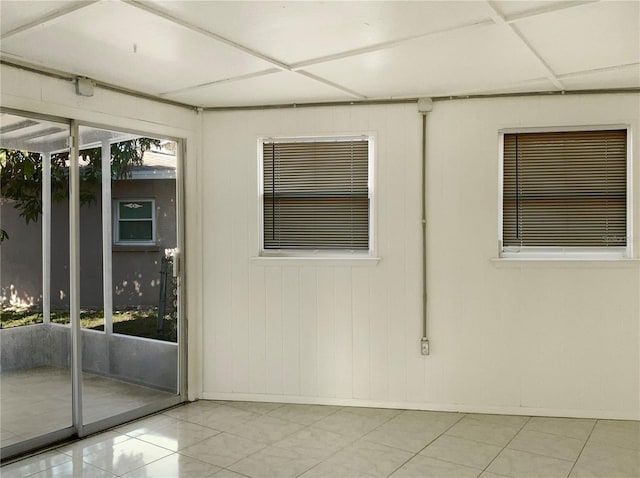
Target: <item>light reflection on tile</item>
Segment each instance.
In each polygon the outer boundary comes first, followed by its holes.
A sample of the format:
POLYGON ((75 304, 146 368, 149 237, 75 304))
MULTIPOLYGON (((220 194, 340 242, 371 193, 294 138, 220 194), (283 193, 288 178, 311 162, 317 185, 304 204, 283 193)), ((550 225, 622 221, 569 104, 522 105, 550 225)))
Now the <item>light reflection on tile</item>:
POLYGON ((45 470, 36 474, 28 476, 31 478, 51 478, 74 477, 109 478, 118 478, 116 475, 81 461, 76 461, 74 460, 45 470))
POLYGON ((134 470, 166 456, 170 455, 172 452, 168 450, 134 438, 130 438, 110 445, 107 443, 99 443, 83 450, 83 460, 88 463, 117 475, 121 475, 134 470))
POLYGON ((56 450, 55 451, 47 452, 31 457, 26 458, 20 461, 6 465, 1 468, 0 475, 3 478, 20 478, 31 475, 66 462, 71 461, 71 457, 56 450))
POLYGON ((221 469, 217 466, 210 464, 182 455, 174 453, 164 458, 162 458, 147 465, 122 475, 122 478, 165 478, 170 477, 207 478, 221 469))
POLYGON ((178 420, 176 423, 167 424, 158 428, 154 428, 147 433, 137 436, 138 439, 166 448, 172 451, 177 451, 197 443, 221 432, 219 431, 192 423, 178 420))

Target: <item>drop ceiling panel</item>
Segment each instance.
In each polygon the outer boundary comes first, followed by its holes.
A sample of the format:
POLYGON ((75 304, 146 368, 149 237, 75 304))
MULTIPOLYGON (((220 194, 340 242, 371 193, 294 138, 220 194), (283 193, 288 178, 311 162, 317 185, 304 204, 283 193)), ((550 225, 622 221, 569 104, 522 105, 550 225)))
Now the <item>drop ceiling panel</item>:
POLYGON ((312 73, 360 92, 370 97, 392 97, 418 95, 439 95, 456 94, 461 91, 472 91, 495 90, 532 80, 545 79, 545 71, 527 48, 504 28, 497 26, 481 26, 472 29, 435 37, 429 37, 391 48, 316 65, 306 68, 312 73))
POLYGON ((153 1, 153 5, 158 9, 274 58, 289 64, 435 31, 443 30, 478 21, 487 20, 486 9, 482 2, 201 2, 153 1))
POLYGON ((152 94, 156 94, 225 78, 272 68, 270 64, 203 35, 192 31, 123 3, 115 2, 106 2, 89 6, 59 18, 39 28, 33 29, 11 36, 2 42, 3 53, 48 67, 83 75, 106 82, 152 94))
POLYGON ((556 74, 566 74, 574 72, 640 62, 640 2, 633 1, 625 2, 599 2, 524 20, 517 23, 517 27, 532 46, 545 60, 556 74))
POLYGON ((640 1, 492 1, 281 2, 171 1, 102 1, 75 9, 82 2, 60 1, 0 0, 1 34, 20 29, 2 40, 2 59, 85 76, 131 90, 203 106, 221 106, 315 102, 369 98, 383 98, 553 90, 552 76, 542 65, 543 60, 567 89, 640 87, 640 1), (281 70, 261 54, 315 76, 317 80, 281 70), (512 23, 504 26, 497 17, 491 21, 492 5, 512 23), (198 31, 204 29, 236 43, 237 47, 198 31), (526 43, 509 29, 516 28, 526 43))
POLYGON ((88 2, 76 1, 41 1, 33 2, 9 0, 2 0, 0 3, 0 27, 3 34, 60 11, 69 9, 79 5, 85 4, 88 2))
POLYGON ((173 100, 201 106, 234 106, 301 103, 350 100, 352 97, 334 88, 292 72, 283 71, 259 77, 212 85, 189 91, 164 96, 173 100))

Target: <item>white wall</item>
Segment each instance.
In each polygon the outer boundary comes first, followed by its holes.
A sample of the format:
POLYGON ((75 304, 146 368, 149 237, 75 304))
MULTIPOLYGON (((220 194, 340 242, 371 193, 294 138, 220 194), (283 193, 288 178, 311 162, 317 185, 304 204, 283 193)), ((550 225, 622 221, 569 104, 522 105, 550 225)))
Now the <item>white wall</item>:
POLYGON ((189 369, 190 398, 195 398, 201 389, 201 333, 199 329, 201 314, 201 302, 200 219, 200 203, 201 199, 198 166, 200 151, 200 137, 201 117, 193 110, 166 104, 102 89, 96 88, 92 97, 76 96, 73 82, 32 73, 5 65, 0 65, 0 105, 5 108, 66 118, 115 129, 130 130, 160 137, 185 139, 188 151, 183 162, 183 171, 185 194, 185 208, 188 212, 185 217, 187 274, 187 312, 194 317, 190 324, 189 369))
MULTIPOLYGON (((632 125, 634 173, 633 186, 638 191, 640 100, 639 95, 610 95, 479 100, 437 102, 428 117, 429 289, 429 335, 431 356, 420 356, 421 317, 420 228, 420 116, 415 105, 357 106, 205 113, 203 121, 203 311, 203 394, 204 398, 272 400, 569 416, 640 418, 640 262, 498 262, 498 129, 507 127, 612 124, 632 125), (255 260, 258 251, 257 136, 265 135, 335 134, 373 131, 377 137, 375 198, 378 253, 382 260, 374 266, 255 260)), ((634 208, 634 235, 639 238, 640 206, 634 208)))

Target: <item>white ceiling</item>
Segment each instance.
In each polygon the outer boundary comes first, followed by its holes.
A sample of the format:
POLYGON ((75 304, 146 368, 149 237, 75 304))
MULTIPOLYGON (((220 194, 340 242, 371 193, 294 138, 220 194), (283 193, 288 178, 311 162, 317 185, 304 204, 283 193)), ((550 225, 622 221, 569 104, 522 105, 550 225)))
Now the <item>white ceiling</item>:
POLYGON ((191 105, 207 107, 258 105, 481 94, 621 88, 640 88, 640 1, 413 1, 354 2, 134 1, 0 1, 0 47, 2 60, 87 77, 100 82, 191 105))

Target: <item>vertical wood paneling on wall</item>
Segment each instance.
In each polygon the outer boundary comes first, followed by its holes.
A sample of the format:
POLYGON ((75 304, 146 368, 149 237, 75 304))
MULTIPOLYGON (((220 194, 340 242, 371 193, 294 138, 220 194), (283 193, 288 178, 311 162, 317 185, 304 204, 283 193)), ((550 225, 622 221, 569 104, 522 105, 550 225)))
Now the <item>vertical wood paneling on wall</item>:
POLYGON ((404 346, 404 333, 410 319, 407 313, 407 305, 404 299, 404 291, 406 287, 407 275, 404 267, 406 254, 413 252, 412 257, 417 257, 419 250, 407 250, 405 240, 409 230, 407 226, 406 191, 410 185, 405 183, 405 171, 411 164, 415 164, 414 148, 409 147, 411 139, 407 137, 407 125, 388 120, 384 127, 393 141, 391 147, 385 151, 386 162, 392 166, 386 171, 386 181, 391 186, 385 201, 388 213, 393 219, 394 235, 386 234, 388 240, 386 247, 390 260, 386 263, 389 282, 387 288, 389 296, 387 322, 388 350, 387 354, 388 370, 387 378, 388 384, 388 399, 394 401, 406 401, 406 385, 407 353, 404 346))
POLYGON ((203 226, 203 233, 205 242, 211 245, 212 261, 204 264, 204 277, 207 282, 209 292, 204 299, 204 314, 209 320, 205 320, 204 327, 205 338, 203 346, 205 357, 213 365, 215 385, 223 390, 232 391, 232 372, 221 364, 227 363, 233 359, 232 350, 226 345, 231 338, 231 325, 228 319, 231 314, 231 283, 228 278, 227 271, 231 270, 231 258, 229 253, 231 249, 231 238, 228 233, 218 234, 220 230, 229 231, 232 224, 232 208, 225 207, 230 194, 229 185, 222 180, 215 165, 210 163, 205 163, 204 168, 206 176, 213 178, 210 184, 211 189, 207 191, 211 196, 211 201, 205 203, 205 217, 216 216, 216 222, 206 221, 203 226))
POLYGON ((313 267, 300 267, 300 360, 301 394, 311 396, 317 396, 318 392, 318 344, 317 335, 318 331, 317 322, 318 310, 317 299, 318 295, 317 280, 317 268, 313 267))
POLYGON ((250 295, 249 334, 248 340, 249 346, 249 362, 250 392, 262 394, 266 392, 266 379, 267 375, 266 358, 266 316, 265 309, 266 305, 265 290, 265 268, 260 266, 254 266, 251 271, 250 280, 250 295))
POLYGON ((335 397, 335 376, 336 372, 335 353, 335 307, 334 284, 334 268, 330 267, 319 267, 317 270, 317 304, 318 308, 317 317, 318 390, 320 396, 335 397))
POLYGON ((370 381, 369 400, 388 400, 389 351, 388 346, 388 311, 389 301, 388 278, 385 274, 385 269, 382 265, 373 271, 369 298, 371 305, 369 311, 370 317, 369 328, 370 332, 369 353, 369 373, 370 381))
POLYGON ((273 394, 282 394, 284 369, 283 354, 282 280, 282 267, 265 267, 265 289, 266 311, 265 316, 266 338, 265 336, 267 380, 266 392, 273 394))
POLYGON ((254 171, 256 166, 249 161, 243 159, 243 151, 251 145, 244 145, 244 136, 239 128, 224 135, 226 140, 232 137, 235 145, 233 154, 225 157, 234 157, 234 161, 226 161, 233 172, 229 175, 221 174, 222 178, 230 187, 233 199, 234 209, 233 222, 231 231, 232 241, 231 247, 232 267, 231 272, 232 314, 228 319, 232 324, 232 330, 233 336, 231 346, 233 350, 233 367, 226 366, 234 371, 234 387, 233 391, 246 393, 250 391, 249 338, 250 328, 249 324, 250 304, 249 286, 250 282, 250 264, 249 260, 251 248, 250 239, 256 228, 245 218, 253 217, 252 208, 254 208, 255 194, 248 194, 256 184, 254 171))
MULTIPOLYGON (((406 395, 406 380, 405 321, 409 320, 404 299, 408 285, 406 265, 407 244, 404 238, 408 230, 407 215, 413 205, 406 205, 405 189, 415 187, 416 169, 407 157, 415 147, 406 145, 415 134, 408 126, 413 108, 397 107, 392 115, 387 108, 356 108, 263 112, 252 114, 229 113, 219 134, 221 142, 228 139, 231 143, 211 174, 219 186, 218 203, 212 217, 223 218, 229 214, 226 205, 231 197, 237 206, 230 229, 220 231, 224 222, 216 221, 216 231, 211 230, 211 238, 225 236, 222 244, 214 246, 216 261, 226 258, 230 247, 232 264, 222 263, 231 273, 231 284, 214 291, 217 317, 226 315, 227 322, 216 320, 215 336, 224 352, 214 359, 216 372, 215 387, 219 388, 217 373, 227 373, 224 354, 230 355, 238 366, 233 366, 231 389, 238 392, 265 393, 387 400, 392 388, 397 399, 406 395), (384 260, 375 267, 288 267, 251 264, 250 258, 256 255, 258 217, 255 139, 261 134, 334 134, 373 131, 376 135, 376 218, 378 249, 384 260), (231 324, 231 345, 221 337, 229 337, 227 324, 231 324), (224 301, 229 294, 231 298, 231 311, 224 301), (226 126, 241 123, 243 128, 226 126)), ((415 277, 408 280, 415 285, 415 277)))
MULTIPOLYGON (((247 259, 240 255, 242 253, 233 251, 233 268, 231 272, 232 296, 232 315, 228 318, 232 324, 232 341, 231 346, 233 350, 233 392, 248 392, 250 380, 249 371, 249 311, 250 307, 249 292, 247 285, 249 281, 249 263, 247 259)), ((234 235, 234 244, 234 248, 241 249, 246 240, 234 235), (237 241, 239 246, 235 245, 237 241)))
POLYGON ((283 267, 282 290, 283 354, 283 366, 284 370, 283 385, 283 393, 287 395, 299 395, 301 391, 301 374, 300 363, 301 345, 300 341, 301 337, 300 318, 300 279, 298 267, 283 267))
POLYGON ((397 224, 398 211, 390 211, 389 202, 396 191, 390 179, 393 174, 395 163, 391 150, 397 141, 388 132, 388 117, 375 115, 379 117, 371 120, 376 124, 378 130, 385 131, 384 135, 379 134, 377 141, 377 156, 375 165, 377 178, 374 191, 376 199, 376 214, 378 230, 378 255, 383 258, 376 268, 370 269, 371 280, 370 296, 369 300, 372 305, 369 311, 370 317, 369 328, 370 332, 369 341, 369 372, 370 380, 369 399, 376 400, 386 400, 388 395, 389 352, 388 347, 389 295, 389 287, 392 281, 400 279, 392 276, 393 256, 392 232, 397 224))
POLYGON ((334 269, 334 292, 335 302, 334 306, 335 326, 335 396, 341 398, 353 398, 353 331, 352 308, 352 277, 351 268, 347 267, 339 267, 334 269))
POLYGON ((353 338, 353 394, 354 398, 365 399, 370 399, 370 347, 370 309, 373 307, 370 301, 370 269, 362 267, 352 267, 352 280, 353 338))

